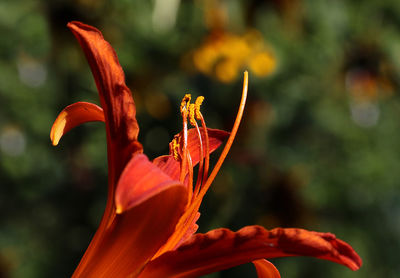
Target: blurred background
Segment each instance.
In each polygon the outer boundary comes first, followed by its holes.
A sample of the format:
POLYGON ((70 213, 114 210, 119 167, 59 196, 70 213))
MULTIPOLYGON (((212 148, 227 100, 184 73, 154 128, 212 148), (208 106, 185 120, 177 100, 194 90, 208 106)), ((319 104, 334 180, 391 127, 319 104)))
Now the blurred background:
MULTIPOLYGON (((89 67, 77 42, 66 26, 68 21, 78 20, 98 27, 117 52, 136 102, 141 130, 140 140, 150 158, 167 153, 169 141, 180 131, 181 123, 178 107, 184 93, 206 96, 202 109, 209 127, 230 130, 239 104, 244 69, 250 74, 249 96, 245 115, 233 148, 201 208, 200 232, 223 226, 236 230, 246 225, 259 224, 270 229, 276 227, 298 227, 332 233, 351 244, 363 258, 364 264, 359 271, 353 272, 342 266, 312 258, 285 258, 273 260, 283 277, 398 277, 400 242, 400 6, 398 0, 345 1, 311 0, 158 0, 149 1, 129 0, 110 1, 100 0, 1 0, 0 8, 0 277, 69 277, 77 265, 98 225, 105 203, 107 182, 105 132, 102 123, 87 124, 69 132, 55 149, 49 139, 50 128, 59 111, 67 105, 80 100, 98 103, 97 93, 89 67)), ((208 277, 256 277, 254 267, 249 263, 208 277)))

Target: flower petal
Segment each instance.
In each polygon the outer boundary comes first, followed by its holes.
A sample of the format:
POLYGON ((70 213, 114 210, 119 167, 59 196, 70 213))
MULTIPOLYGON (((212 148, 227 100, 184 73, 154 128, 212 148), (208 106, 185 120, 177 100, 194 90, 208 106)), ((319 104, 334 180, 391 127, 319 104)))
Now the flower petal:
MULTIPOLYGON (((196 130, 197 129, 193 128, 188 130, 188 138, 187 147, 190 153, 192 161, 193 166, 199 162, 200 156, 200 152, 198 135, 196 130)), ((207 128, 207 131, 209 139, 209 152, 211 153, 216 150, 229 135, 229 132, 217 129, 213 129, 207 128)), ((199 128, 200 130, 202 140, 203 144, 203 153, 205 157, 205 136, 203 128, 199 128)))
POLYGON ((260 259, 260 260, 253 261, 253 263, 255 267, 257 272, 258 278, 281 278, 280 274, 276 267, 270 262, 264 259, 260 259))
POLYGON ((114 163, 115 179, 117 179, 128 161, 132 153, 138 152, 142 152, 142 147, 137 141, 139 131, 139 127, 136 118, 136 107, 129 88, 126 86, 124 73, 119 63, 116 53, 109 43, 105 41, 100 31, 94 27, 78 22, 69 22, 68 26, 75 36, 80 44, 85 54, 92 71, 99 94, 102 107, 105 115, 108 145, 110 155, 109 162, 114 163))
MULTIPOLYGON (((153 163, 159 167, 163 172, 167 174, 173 179, 178 180, 180 175, 180 163, 173 158, 172 154, 167 156, 160 156, 153 160, 153 163)), ((188 142, 187 146, 191 156, 192 162, 193 167, 199 163, 200 155, 199 142, 196 129, 194 128, 188 130, 188 142)), ((215 151, 223 142, 229 135, 229 132, 221 130, 215 129, 211 129, 207 128, 208 135, 209 139, 209 152, 211 153, 215 151)), ((205 137, 204 132, 202 128, 200 130, 202 136, 203 146, 205 141, 205 137)))
POLYGON ((103 277, 135 277, 163 244, 174 230, 175 226, 185 207, 187 200, 187 193, 185 188, 181 185, 177 184, 176 186, 172 186, 153 196, 140 204, 121 214, 116 215, 114 219, 110 224, 89 254, 85 254, 73 276, 74 278, 79 277, 92 278, 103 277))
POLYGON ((94 104, 86 102, 78 102, 68 106, 62 110, 56 119, 51 129, 50 136, 53 145, 56 146, 63 135, 73 128, 85 122, 100 121, 104 122, 104 114, 102 108, 94 104))
POLYGON ((117 213, 121 213, 143 202, 162 191, 174 186, 182 186, 177 180, 173 180, 155 165, 149 161, 147 157, 143 154, 138 154, 133 156, 122 173, 116 188, 115 199, 116 209, 117 213))
POLYGON ((211 231, 205 234, 197 234, 193 236, 174 251, 167 252, 156 258, 147 264, 140 277, 195 277, 222 270, 245 263, 264 258, 270 258, 292 256, 311 256, 332 261, 346 266, 353 270, 357 270, 361 265, 361 259, 353 249, 346 243, 338 239, 332 234, 319 233, 300 229, 285 229, 279 228, 269 231, 259 226, 249 226, 242 229, 237 232, 233 232, 227 229, 219 229, 211 231))

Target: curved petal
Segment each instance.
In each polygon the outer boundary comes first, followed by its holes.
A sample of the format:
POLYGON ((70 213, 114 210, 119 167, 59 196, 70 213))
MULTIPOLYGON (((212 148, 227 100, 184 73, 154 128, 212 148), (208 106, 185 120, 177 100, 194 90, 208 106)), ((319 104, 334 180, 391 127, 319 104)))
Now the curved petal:
POLYGON ((54 146, 56 146, 63 135, 73 128, 85 122, 100 121, 104 122, 104 114, 102 108, 92 103, 84 102, 78 102, 68 106, 61 111, 54 122, 50 132, 50 138, 54 146))
MULTIPOLYGON (((193 166, 198 163, 201 156, 200 154, 199 141, 197 132, 195 128, 188 129, 188 138, 187 147, 190 153, 193 166)), ((222 143, 226 139, 227 139, 230 134, 229 132, 217 129, 213 129, 207 128, 207 131, 209 139, 209 152, 211 153, 217 149, 222 143)), ((205 142, 205 136, 203 128, 199 128, 202 140, 202 142, 205 142)), ((206 155, 204 147, 203 149, 203 155, 206 155)), ((202 144, 205 145, 205 143, 202 144)))
POLYGON ((255 267, 257 272, 258 278, 281 278, 280 274, 276 267, 270 262, 264 259, 260 259, 260 260, 253 261, 253 263, 255 267))
POLYGON ((119 63, 116 53, 109 43, 105 40, 99 30, 91 26, 75 21, 67 25, 76 37, 85 54, 92 71, 99 94, 102 107, 105 115, 108 145, 109 151, 109 163, 113 165, 115 179, 117 179, 122 171, 125 165, 129 161, 131 153, 141 152, 142 148, 137 139, 139 131, 139 127, 136 118, 136 107, 129 88, 126 86, 124 73, 119 63))
POLYGON ((187 193, 185 188, 181 185, 177 184, 168 188, 129 210, 121 214, 116 215, 113 221, 107 228, 95 248, 91 250, 90 254, 85 254, 73 276, 74 278, 79 277, 91 278, 104 277, 135 277, 142 269, 147 262, 165 242, 173 231, 177 222, 185 207, 187 200, 187 193))
MULTIPOLYGON (((167 156, 161 156, 154 159, 153 163, 159 167, 159 168, 173 179, 178 180, 180 175, 180 163, 173 158, 172 154, 167 156)), ((188 130, 188 144, 187 146, 191 156, 192 162, 193 167, 199 163, 200 155, 199 142, 196 129, 192 128, 188 130)), ((209 139, 209 152, 211 153, 215 151, 223 142, 229 135, 229 132, 221 130, 207 128, 208 135, 209 139)), ((201 135, 203 143, 205 141, 205 137, 204 132, 202 128, 200 128, 201 135)))
POLYGON ((137 154, 132 157, 122 173, 116 188, 115 199, 116 209, 117 213, 121 213, 143 202, 162 191, 163 191, 173 186, 181 185, 179 181, 173 180, 156 166, 148 160, 148 158, 143 154, 137 154))
POLYGON ((222 270, 245 263, 264 258, 270 258, 292 256, 311 256, 332 261, 346 266, 353 270, 357 270, 361 265, 361 259, 353 249, 346 243, 338 239, 332 234, 319 233, 300 229, 285 229, 279 228, 269 231, 259 226, 249 226, 242 229, 237 232, 233 232, 227 229, 219 229, 211 231, 205 234, 197 234, 193 236, 185 242, 176 250, 167 252, 156 258, 147 264, 140 277, 195 277, 222 270))

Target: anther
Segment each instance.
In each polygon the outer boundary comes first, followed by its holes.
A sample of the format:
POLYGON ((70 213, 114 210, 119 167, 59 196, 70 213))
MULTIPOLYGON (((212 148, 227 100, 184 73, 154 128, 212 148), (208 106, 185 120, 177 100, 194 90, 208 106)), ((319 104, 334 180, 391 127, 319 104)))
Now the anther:
POLYGON ((195 104, 189 104, 189 121, 192 126, 196 126, 195 113, 195 104))
POLYGON ((200 107, 202 104, 204 100, 204 97, 202 96, 198 96, 196 100, 194 106, 195 113, 197 121, 198 120, 202 119, 201 118, 200 107))
POLYGON ((180 145, 181 137, 179 135, 175 135, 174 139, 171 141, 170 146, 170 150, 172 151, 174 159, 178 161, 180 160, 179 152, 180 150, 180 145))
POLYGON ((185 113, 186 115, 185 110, 187 113, 188 109, 188 105, 190 104, 191 96, 190 94, 186 94, 183 98, 181 102, 180 108, 180 112, 183 114, 185 113))

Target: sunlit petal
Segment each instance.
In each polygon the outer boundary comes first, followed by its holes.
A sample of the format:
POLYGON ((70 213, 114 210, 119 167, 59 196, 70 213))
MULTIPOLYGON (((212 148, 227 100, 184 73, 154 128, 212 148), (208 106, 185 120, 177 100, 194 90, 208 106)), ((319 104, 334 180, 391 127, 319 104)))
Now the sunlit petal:
POLYGON ((75 127, 85 122, 100 121, 105 122, 104 116, 103 109, 95 104, 84 102, 78 102, 73 104, 72 104, 63 109, 56 119, 51 129, 50 136, 53 145, 57 145, 62 136, 70 130, 75 127))
POLYGON ((281 278, 280 274, 276 267, 270 262, 264 259, 260 259, 260 260, 253 261, 253 263, 255 267, 257 272, 258 278, 281 278))
POLYGON ((219 229, 211 231, 206 234, 197 234, 193 236, 174 251, 170 251, 151 261, 146 267, 140 277, 196 277, 228 268, 245 263, 264 258, 270 258, 292 256, 311 256, 332 261, 346 266, 353 270, 358 269, 361 265, 361 260, 350 245, 336 238, 331 234, 320 233, 298 229, 285 229, 279 228, 269 231, 259 226, 249 226, 242 229, 237 232, 233 232, 227 229, 219 229))
POLYGON ((185 207, 187 199, 186 189, 182 186, 174 186, 168 188, 152 197, 146 201, 116 216, 104 234, 90 254, 85 255, 72 277, 135 277, 141 270, 146 263, 167 239, 173 231, 177 222, 185 207))
POLYGON ((115 197, 115 201, 117 213, 121 213, 143 202, 162 191, 175 186, 182 186, 177 180, 173 180, 156 166, 148 160, 148 158, 143 154, 137 154, 129 161, 121 175, 120 179, 117 185, 115 197))

